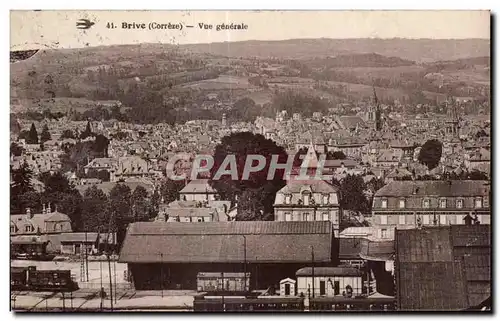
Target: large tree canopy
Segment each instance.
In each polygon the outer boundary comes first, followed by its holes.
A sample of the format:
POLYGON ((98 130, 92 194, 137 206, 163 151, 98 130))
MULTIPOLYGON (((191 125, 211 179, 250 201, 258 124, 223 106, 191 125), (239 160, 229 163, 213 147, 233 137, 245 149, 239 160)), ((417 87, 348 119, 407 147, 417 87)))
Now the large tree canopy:
POLYGON ((438 165, 442 155, 442 143, 436 139, 432 139, 425 142, 420 151, 418 158, 419 162, 427 166, 429 170, 434 169, 438 165))
MULTIPOLYGON (((260 209, 265 213, 269 213, 273 210, 272 206, 275 193, 285 185, 283 178, 283 170, 276 171, 276 175, 273 176, 271 180, 267 179, 270 164, 273 154, 277 159, 279 164, 286 164, 288 156, 283 147, 279 146, 273 141, 265 138, 264 136, 247 132, 233 133, 223 138, 220 144, 216 146, 214 154, 214 164, 210 171, 211 176, 210 183, 224 199, 235 201, 236 197, 240 197, 238 206, 240 211, 251 212, 246 214, 244 219, 251 220, 261 218, 260 209), (263 156, 266 161, 263 169, 249 174, 247 179, 243 179, 243 175, 245 164, 248 155, 256 155, 263 156), (229 169, 231 165, 227 160, 232 158, 234 156, 237 174, 237 179, 228 174, 217 177, 217 172, 225 169, 229 169)), ((252 166, 257 166, 257 161, 253 160, 252 166)))

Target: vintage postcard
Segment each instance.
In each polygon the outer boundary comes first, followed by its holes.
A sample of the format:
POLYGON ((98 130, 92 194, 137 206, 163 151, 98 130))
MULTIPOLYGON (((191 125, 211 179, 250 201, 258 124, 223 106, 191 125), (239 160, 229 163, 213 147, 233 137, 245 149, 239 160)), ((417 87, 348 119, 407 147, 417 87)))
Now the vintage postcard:
POLYGON ((48 11, 10 11, 10 258, 11 310, 18 312, 191 312, 329 312, 492 311, 491 156, 491 114, 490 11, 48 11))

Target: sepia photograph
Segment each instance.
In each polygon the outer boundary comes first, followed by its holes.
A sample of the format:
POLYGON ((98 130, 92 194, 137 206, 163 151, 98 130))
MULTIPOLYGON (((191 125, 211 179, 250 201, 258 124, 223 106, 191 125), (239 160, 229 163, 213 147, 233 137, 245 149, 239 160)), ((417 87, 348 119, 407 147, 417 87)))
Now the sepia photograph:
POLYGON ((309 313, 492 312, 492 277, 491 62, 491 12, 486 10, 368 11, 153 11, 11 10, 10 15, 10 305, 11 313, 94 312, 309 313))

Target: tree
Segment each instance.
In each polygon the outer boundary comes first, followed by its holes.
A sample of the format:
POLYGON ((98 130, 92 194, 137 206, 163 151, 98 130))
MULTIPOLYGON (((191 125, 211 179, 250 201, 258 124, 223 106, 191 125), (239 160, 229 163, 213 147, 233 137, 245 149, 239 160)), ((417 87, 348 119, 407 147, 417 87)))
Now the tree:
POLYGON ((21 156, 24 151, 24 148, 23 148, 16 143, 14 142, 12 142, 10 146, 10 154, 14 156, 21 156))
POLYGON ((131 214, 131 192, 130 188, 126 185, 121 183, 117 183, 110 191, 108 206, 108 210, 110 214, 110 223, 111 231, 117 233, 117 238, 118 246, 120 246, 124 238, 126 230, 127 225, 133 221, 133 217, 131 214))
POLYGON ((179 199, 179 193, 185 185, 185 181, 183 180, 177 180, 165 179, 161 184, 160 189, 160 193, 161 197, 165 203, 169 203, 178 199, 179 199))
POLYGON ((439 164, 442 154, 442 143, 436 139, 432 139, 425 142, 421 149, 418 157, 418 161, 422 164, 426 165, 430 171, 433 169, 439 164))
MULTIPOLYGON (((353 175, 349 174, 342 179, 340 183, 340 204, 343 209, 351 210, 360 212, 364 214, 369 212, 369 203, 364 193, 366 186, 363 179, 360 175, 353 175)), ((338 184, 338 181, 332 181, 333 185, 338 184)))
POLYGON ((11 189, 11 193, 15 195, 20 195, 34 190, 33 189, 31 183, 32 175, 32 171, 29 166, 25 161, 19 168, 11 171, 12 178, 11 189))
POLYGON ((51 140, 51 135, 49 131, 47 124, 45 124, 42 130, 42 132, 40 136, 40 142, 43 143, 47 141, 51 140))
POLYGON ((63 139, 74 139, 76 138, 73 131, 69 129, 67 129, 62 132, 64 133, 62 133, 60 138, 63 139))
POLYGON ((345 154, 341 151, 335 151, 333 152, 328 152, 327 155, 327 159, 341 160, 345 160, 347 158, 345 154))
POLYGON ((107 195, 100 189, 99 189, 94 185, 85 190, 83 198, 81 213, 82 229, 89 232, 104 232, 108 230, 109 218, 109 212, 107 211, 108 199, 107 195))
MULTIPOLYGON (((210 174, 211 178, 209 181, 212 187, 214 187, 222 198, 233 201, 245 191, 252 191, 256 197, 250 201, 256 204, 245 204, 245 200, 250 198, 244 198, 240 200, 238 206, 242 208, 262 208, 265 213, 273 213, 274 194, 286 184, 283 178, 283 174, 284 170, 278 170, 270 180, 267 179, 272 156, 276 155, 279 164, 286 164, 288 156, 283 147, 279 146, 272 140, 266 139, 262 135, 258 135, 248 132, 240 132, 231 134, 222 138, 221 143, 216 146, 214 153, 214 165, 211 169, 210 174), (248 155, 257 155, 265 157, 265 165, 263 169, 256 172, 252 172, 247 179, 243 179, 242 175, 248 155), (229 169, 227 165, 229 160, 234 157, 237 175, 237 179, 228 174, 217 177, 217 172, 229 169), (221 168, 223 164, 227 168, 221 168)), ((254 160, 252 166, 257 166, 254 160)))
POLYGON ((88 121, 85 129, 80 135, 80 139, 85 139, 93 135, 91 128, 90 122, 88 121))
POLYGON ((30 208, 32 212, 41 212, 42 207, 42 203, 41 194, 35 191, 30 191, 23 194, 21 194, 19 198, 20 202, 20 208, 18 212, 24 212, 25 209, 30 208))
POLYGON ((467 174, 467 179, 472 180, 489 180, 488 175, 485 173, 478 170, 473 170, 467 174))
POLYGON ((18 169, 11 169, 11 175, 10 198, 10 206, 11 212, 22 212, 25 208, 23 205, 23 195, 27 195, 29 193, 34 192, 31 182, 32 176, 32 171, 25 161, 18 169))
POLYGON ((26 138, 26 143, 31 144, 37 144, 39 143, 38 134, 34 123, 33 122, 26 138))
POLYGON ((148 194, 146 190, 143 186, 139 185, 134 190, 131 197, 132 209, 132 214, 134 218, 134 221, 148 221, 150 217, 149 216, 149 206, 150 206, 148 198, 148 194))
POLYGON ((81 194, 75 190, 73 192, 67 193, 61 193, 61 197, 54 201, 53 201, 58 211, 67 215, 68 215, 71 220, 72 228, 75 231, 79 231, 83 230, 82 224, 82 220, 81 209, 83 202, 81 194))
POLYGON ((45 187, 45 194, 63 193, 65 194, 69 193, 73 193, 76 191, 72 183, 60 172, 51 173, 49 172, 45 172, 40 175, 40 180, 44 183, 45 187))

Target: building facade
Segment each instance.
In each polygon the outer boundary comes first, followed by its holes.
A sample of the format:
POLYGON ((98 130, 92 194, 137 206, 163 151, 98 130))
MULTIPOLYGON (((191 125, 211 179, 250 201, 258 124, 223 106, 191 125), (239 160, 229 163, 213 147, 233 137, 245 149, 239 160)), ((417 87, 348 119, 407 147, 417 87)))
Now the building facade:
POLYGON ((373 201, 372 212, 374 225, 378 228, 377 233, 379 238, 394 238, 394 228, 403 229, 414 228, 420 226, 432 226, 478 224, 490 224, 491 220, 490 197, 490 186, 488 181, 479 181, 456 180, 452 181, 393 181, 376 192, 373 201))

